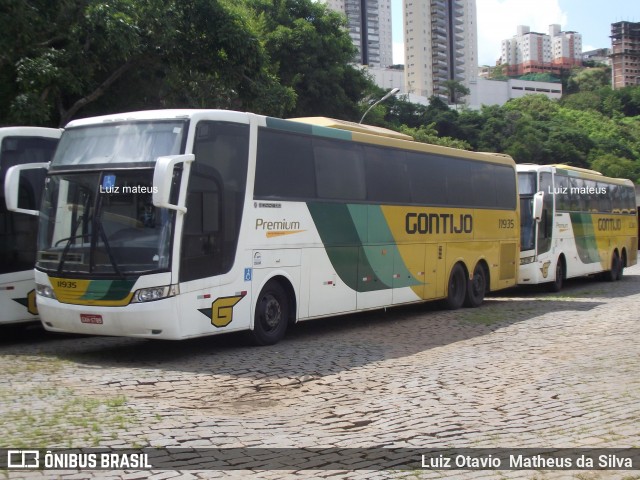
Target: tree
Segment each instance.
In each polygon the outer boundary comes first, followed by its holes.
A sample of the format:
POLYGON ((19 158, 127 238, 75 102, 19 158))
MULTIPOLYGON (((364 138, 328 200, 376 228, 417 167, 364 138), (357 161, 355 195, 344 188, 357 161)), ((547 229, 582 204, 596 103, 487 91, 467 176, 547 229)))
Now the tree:
POLYGON ((455 80, 447 80, 445 83, 448 93, 450 103, 457 106, 460 103, 462 103, 462 97, 469 95, 470 91, 468 88, 461 83, 455 80))
POLYGON ((428 126, 423 125, 417 128, 411 128, 404 125, 400 127, 399 131, 413 137, 415 141, 437 145, 468 150, 472 149, 470 144, 464 141, 448 137, 443 137, 439 136, 434 123, 427 125, 428 126))
POLYGON ((370 86, 370 82, 362 71, 353 67, 351 63, 355 54, 355 48, 345 28, 345 19, 337 13, 328 10, 325 5, 308 0, 249 0, 261 22, 261 37, 275 72, 282 84, 292 89, 296 96, 296 105, 287 112, 294 116, 322 115, 355 120, 362 114, 358 108, 358 102, 370 86))
POLYGON ((2 38, 13 53, 0 59, 3 63, 16 66, 11 72, 0 78, 4 83, 0 89, 9 93, 5 102, 8 106, 3 122, 49 125, 63 125, 82 112, 89 114, 128 110, 132 106, 124 100, 131 99, 143 109, 167 106, 211 106, 232 107, 265 111, 277 108, 283 111, 294 104, 293 90, 281 86, 270 67, 264 47, 249 23, 246 13, 233 2, 220 0, 196 0, 189 2, 154 0, 114 0, 107 2, 96 0, 69 0, 58 2, 15 2, 10 5, 20 24, 29 24, 39 27, 13 39, 2 38))
POLYGON ((611 70, 607 67, 598 67, 594 68, 581 69, 572 71, 567 81, 567 87, 566 91, 569 93, 592 91, 598 90, 603 87, 611 86, 611 70))

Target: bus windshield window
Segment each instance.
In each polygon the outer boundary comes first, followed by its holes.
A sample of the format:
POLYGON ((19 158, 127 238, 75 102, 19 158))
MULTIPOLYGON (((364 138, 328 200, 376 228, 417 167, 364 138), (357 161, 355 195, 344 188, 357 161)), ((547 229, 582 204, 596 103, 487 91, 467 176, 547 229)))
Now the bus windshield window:
POLYGON ((535 249, 535 221, 533 217, 533 195, 537 192, 536 179, 536 172, 518 172, 518 181, 520 201, 521 229, 521 252, 535 249))
POLYGON ((58 272, 114 274, 121 276, 126 274, 168 270, 170 263, 170 251, 174 212, 154 207, 152 203, 152 169, 122 171, 70 173, 51 175, 46 181, 38 238, 37 267, 44 270, 58 272))
POLYGON ((181 153, 183 135, 186 129, 186 121, 155 121, 153 122, 143 122, 108 124, 88 127, 79 127, 66 130, 62 136, 55 156, 52 162, 52 167, 86 164, 127 163, 138 162, 154 162, 159 156, 168 155, 176 155, 181 153))

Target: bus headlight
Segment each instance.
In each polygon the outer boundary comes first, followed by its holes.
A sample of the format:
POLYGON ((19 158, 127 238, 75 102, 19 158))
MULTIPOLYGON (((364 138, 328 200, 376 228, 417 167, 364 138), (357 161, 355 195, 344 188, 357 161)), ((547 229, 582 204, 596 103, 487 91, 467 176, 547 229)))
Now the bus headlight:
POLYGON ((56 298, 55 294, 51 286, 40 284, 36 284, 36 294, 47 298, 56 299, 56 298))
POLYGON ((535 262, 535 256, 531 256, 527 257, 524 257, 520 259, 520 265, 524 265, 529 264, 535 262))
POLYGON ((159 300, 169 297, 174 296, 179 293, 177 285, 171 285, 169 286, 155 287, 140 289, 135 292, 131 301, 133 303, 141 303, 159 300))

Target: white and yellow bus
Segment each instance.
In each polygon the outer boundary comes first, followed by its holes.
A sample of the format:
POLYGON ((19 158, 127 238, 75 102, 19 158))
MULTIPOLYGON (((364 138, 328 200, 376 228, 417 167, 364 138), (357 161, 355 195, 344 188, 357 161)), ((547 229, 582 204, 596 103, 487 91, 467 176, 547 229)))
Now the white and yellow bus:
POLYGON ((29 163, 47 163, 52 159, 61 131, 57 129, 34 127, 0 127, 0 324, 14 324, 39 320, 35 299, 34 268, 36 253, 37 218, 29 214, 38 210, 46 171, 32 169, 21 177, 21 186, 17 183, 5 185, 5 177, 9 168, 29 163), (13 188, 21 209, 28 210, 27 213, 8 210, 5 200, 5 189, 10 197, 13 188))
POLYGON ((551 291, 559 291, 567 278, 600 273, 609 280, 618 280, 622 277, 624 268, 637 263, 638 238, 637 233, 637 216, 634 185, 629 180, 604 177, 596 171, 562 165, 539 165, 524 164, 517 165, 521 211, 521 247, 518 283, 523 285, 547 283, 551 291))
POLYGON ((215 110, 170 110, 129 113, 73 121, 67 126, 48 173, 40 217, 36 272, 38 304, 44 326, 53 331, 169 339, 182 339, 247 329, 259 345, 278 342, 291 322, 433 299, 444 299, 450 308, 481 305, 486 292, 515 285, 519 247, 519 210, 515 165, 509 156, 461 151, 414 142, 402 135, 370 127, 319 118, 284 120, 245 113, 215 110))

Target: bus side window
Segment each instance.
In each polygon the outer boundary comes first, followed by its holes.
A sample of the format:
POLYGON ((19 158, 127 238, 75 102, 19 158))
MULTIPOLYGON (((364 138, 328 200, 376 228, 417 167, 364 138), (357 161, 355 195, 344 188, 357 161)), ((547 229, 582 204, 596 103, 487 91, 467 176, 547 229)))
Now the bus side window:
POLYGON ((242 214, 247 171, 249 136, 249 126, 225 122, 203 121, 197 125, 193 151, 195 159, 191 167, 187 200, 187 211, 183 236, 180 281, 187 281, 228 272, 232 267, 235 256, 242 214))
MULTIPOLYGON (((567 211, 570 209, 569 194, 568 195, 569 188, 568 177, 561 175, 555 175, 555 190, 557 193, 555 194, 556 210, 561 211, 567 211)), ((545 192, 545 195, 550 192, 542 190, 545 192)))
POLYGON ((318 197, 322 199, 349 200, 366 200, 367 196, 364 162, 364 154, 361 146, 351 142, 344 142, 341 146, 330 140, 315 138, 312 140, 315 163, 316 185, 318 197))
POLYGON ((598 192, 606 192, 598 194, 599 200, 599 208, 600 212, 607 213, 611 213, 612 210, 611 199, 608 191, 611 186, 606 184, 602 182, 597 182, 598 192))
POLYGON ((621 193, 618 185, 610 184, 607 187, 607 191, 606 195, 608 195, 610 199, 611 203, 611 212, 617 214, 623 213, 624 206, 622 200, 621 193))

